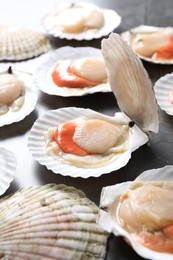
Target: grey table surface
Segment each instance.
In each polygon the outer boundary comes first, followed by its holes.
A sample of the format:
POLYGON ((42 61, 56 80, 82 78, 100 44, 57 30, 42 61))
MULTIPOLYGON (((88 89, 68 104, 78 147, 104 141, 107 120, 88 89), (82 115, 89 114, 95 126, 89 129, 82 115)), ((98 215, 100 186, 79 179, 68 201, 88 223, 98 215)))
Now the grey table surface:
MULTIPOLYGON (((35 110, 21 122, 11 124, 0 128, 0 146, 4 147, 12 151, 16 156, 18 164, 16 175, 5 195, 16 191, 20 188, 35 185, 43 185, 49 183, 62 183, 67 185, 71 185, 84 191, 88 197, 99 206, 100 195, 102 187, 133 179, 145 170, 162 167, 169 164, 173 164, 173 118, 163 111, 159 110, 160 116, 160 128, 159 133, 153 136, 150 146, 144 145, 133 153, 132 157, 126 166, 115 172, 103 175, 96 179, 92 177, 86 179, 80 178, 64 177, 59 174, 55 174, 34 160, 27 147, 28 134, 35 120, 42 115, 49 109, 72 106, 90 108, 108 115, 112 115, 119 110, 115 99, 113 93, 99 93, 80 97, 69 97, 67 98, 55 96, 50 96, 44 93, 40 93, 35 110)), ((173 26, 173 0, 109 0, 105 1, 101 0, 90 1, 102 7, 114 9, 122 17, 122 21, 120 25, 115 31, 119 33, 143 24, 157 26, 173 26)), ((23 22, 38 29, 42 29, 40 21, 45 14, 55 6, 58 1, 50 0, 5 0, 7 1, 0 0, 0 22, 23 22)), ((122 238, 116 238, 111 234, 108 245, 106 259, 109 260, 113 259, 124 260, 137 260, 141 259, 122 238)), ((147 70, 153 84, 162 76, 173 71, 173 65, 159 65, 143 62, 144 66, 147 70)), ((57 48, 68 45, 76 47, 79 46, 90 46, 100 48, 102 39, 88 41, 72 41, 56 39, 51 39, 53 47, 57 48)), ((44 57, 39 58, 15 65, 24 68, 34 70, 44 57)))

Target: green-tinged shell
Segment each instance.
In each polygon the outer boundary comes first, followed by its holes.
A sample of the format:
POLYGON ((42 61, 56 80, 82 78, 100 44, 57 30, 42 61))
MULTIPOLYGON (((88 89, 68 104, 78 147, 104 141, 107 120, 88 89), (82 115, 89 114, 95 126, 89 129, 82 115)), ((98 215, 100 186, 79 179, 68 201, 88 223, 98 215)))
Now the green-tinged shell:
POLYGON ((12 195, 5 197, 0 200, 0 256, 4 259, 32 259, 36 260, 61 259, 67 260, 88 259, 103 259, 105 255, 108 233, 104 232, 96 223, 98 212, 98 207, 86 197, 83 192, 74 188, 63 185, 50 184, 43 186, 25 188, 12 195))

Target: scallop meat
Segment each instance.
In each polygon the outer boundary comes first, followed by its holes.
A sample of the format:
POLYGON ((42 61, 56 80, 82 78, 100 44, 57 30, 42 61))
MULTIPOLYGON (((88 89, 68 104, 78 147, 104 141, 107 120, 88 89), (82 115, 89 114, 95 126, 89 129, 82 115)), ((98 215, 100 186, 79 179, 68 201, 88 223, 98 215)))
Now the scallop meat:
POLYGON ((141 25, 123 33, 122 34, 123 39, 127 41, 130 45, 134 51, 140 58, 149 62, 155 63, 158 64, 173 64, 173 28, 171 27, 158 27, 143 25, 141 25))
POLYGON ((91 47, 75 47, 65 46, 51 52, 47 59, 39 66, 34 74, 34 83, 39 89, 45 93, 50 95, 65 96, 81 96, 94 93, 101 92, 112 92, 108 82, 106 70, 103 58, 100 49, 95 48, 91 47))
POLYGON ((8 125, 14 122, 17 122, 23 119, 34 110, 37 100, 38 93, 37 90, 33 84, 33 76, 29 73, 22 71, 14 69, 11 66, 7 68, 2 66, 0 68, 0 126, 8 125))
POLYGON ((134 180, 110 186, 104 187, 101 193, 99 217, 98 224, 108 232, 113 232, 115 236, 121 236, 125 238, 139 255, 147 259, 158 260, 170 260, 173 256, 173 238, 172 234, 173 224, 173 180, 173 166, 168 165, 162 168, 145 171, 134 180))
POLYGON ((75 39, 76 40, 90 40, 98 38, 107 35, 111 32, 118 27, 121 22, 121 18, 114 10, 101 8, 96 5, 95 4, 81 1, 69 1, 65 3, 61 1, 54 10, 48 14, 43 18, 43 26, 47 33, 55 37, 58 37, 63 39, 65 38, 69 40, 75 39), (65 18, 68 17, 68 19, 65 18))
POLYGON ((141 61, 130 48, 122 39, 118 34, 111 34, 109 38, 102 41, 102 52, 106 68, 109 83, 120 107, 123 112, 118 112, 113 116, 108 116, 89 109, 70 107, 47 111, 43 117, 37 119, 30 132, 28 142, 28 146, 33 156, 40 164, 44 165, 55 173, 59 173, 63 175, 69 175, 73 177, 81 177, 86 178, 92 176, 97 177, 104 173, 115 171, 126 165, 131 157, 131 153, 150 140, 153 132, 157 133, 159 128, 158 109, 151 83, 141 61))

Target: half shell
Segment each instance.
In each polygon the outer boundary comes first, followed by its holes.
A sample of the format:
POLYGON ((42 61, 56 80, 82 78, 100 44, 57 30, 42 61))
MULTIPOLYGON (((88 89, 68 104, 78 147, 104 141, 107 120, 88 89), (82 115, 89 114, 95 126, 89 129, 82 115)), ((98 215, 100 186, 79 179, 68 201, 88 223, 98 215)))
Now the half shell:
POLYGON ((98 224, 108 232, 113 232, 117 236, 123 236, 131 245, 136 252, 141 256, 148 259, 157 260, 168 260, 172 259, 172 254, 166 253, 157 252, 143 246, 132 233, 130 233, 120 226, 116 218, 116 215, 118 210, 119 200, 122 193, 127 190, 130 185, 136 181, 143 181, 141 182, 150 181, 173 181, 173 166, 168 165, 162 168, 149 170, 144 172, 136 178, 134 182, 126 182, 119 184, 114 185, 105 187, 102 189, 100 203, 100 208, 98 224))
POLYGON ((170 92, 173 88, 173 83, 172 85, 173 79, 173 73, 169 74, 168 74, 162 77, 155 83, 154 88, 155 94, 157 101, 158 104, 162 110, 164 110, 167 114, 172 115, 173 115, 173 105, 169 100, 169 94, 170 92))
MULTIPOLYGON (((22 101, 22 105, 23 104, 20 109, 16 110, 16 111, 11 108, 13 107, 10 107, 6 110, 9 111, 5 113, 0 115, 0 127, 6 125, 10 124, 14 122, 17 122, 22 120, 34 110, 37 100, 38 96, 38 92, 36 88, 33 84, 33 76, 30 74, 26 72, 15 69, 12 68, 13 73, 19 80, 23 81, 25 86, 24 101, 22 101)), ((0 74, 7 73, 8 69, 4 67, 0 67, 0 74)))
POLYGON ((0 25, 0 59, 1 61, 5 60, 12 61, 18 61, 27 59, 32 58, 46 52, 50 49, 50 44, 48 39, 43 33, 35 31, 23 25, 0 25))
POLYGON ((116 123, 129 124, 130 119, 126 117, 123 113, 116 113, 114 117, 107 116, 92 110, 81 108, 70 107, 66 108, 62 108, 55 110, 51 110, 47 112, 44 116, 38 119, 34 124, 29 134, 28 145, 29 149, 33 156, 40 164, 44 165, 55 173, 59 173, 66 176, 87 178, 92 176, 97 177, 104 173, 108 173, 112 171, 116 170, 126 165, 130 158, 133 151, 137 149, 148 141, 148 136, 144 133, 135 125, 128 130, 129 132, 126 149, 112 153, 109 155, 91 155, 84 157, 84 159, 79 156, 76 159, 78 163, 70 162, 70 158, 49 155, 46 150, 46 141, 45 136, 48 132, 48 129, 56 127, 64 122, 70 121, 83 116, 89 118, 100 119, 116 124, 116 123), (83 161, 79 164, 80 160, 85 160, 83 161))
POLYGON ((82 259, 103 259, 105 255, 108 233, 103 231, 96 223, 96 220, 98 212, 98 207, 86 197, 83 192, 74 188, 63 185, 49 184, 48 185, 37 187, 31 187, 23 189, 10 196, 2 198, 0 201, 1 222, 0 227, 0 247, 1 257, 8 259, 40 259, 44 260, 51 259, 73 260, 82 259))
POLYGON ((110 87, 108 83, 101 84, 93 87, 79 88, 59 87, 55 85, 50 75, 51 69, 57 62, 58 60, 65 59, 78 59, 84 57, 89 57, 102 58, 101 52, 100 49, 89 47, 76 47, 65 46, 67 47, 63 47, 51 52, 46 62, 42 63, 38 68, 35 73, 34 80, 34 84, 41 90, 46 93, 50 95, 67 96, 80 96, 94 93, 99 92, 109 92, 111 91, 110 87))
MULTIPOLYGON (((157 27, 144 25, 140 25, 140 26, 134 28, 121 34, 122 38, 131 46, 133 41, 137 34, 141 34, 139 33, 145 34, 149 34, 155 32, 160 32, 166 29, 166 30, 168 29, 173 32, 173 28, 171 27, 157 27)), ((163 59, 165 60, 159 59, 155 59, 146 57, 141 55, 137 53, 136 53, 140 59, 153 63, 158 64, 169 65, 173 64, 173 59, 163 59)))
POLYGON ((121 22, 121 18, 114 10, 108 9, 102 9, 97 6, 94 4, 86 2, 78 1, 72 1, 64 3, 59 3, 55 9, 50 13, 45 16, 43 20, 43 26, 47 33, 55 37, 60 37, 58 38, 71 40, 73 39, 78 40, 90 40, 100 38, 107 35, 111 32, 118 27, 121 22), (83 32, 77 33, 69 33, 63 32, 58 26, 57 28, 56 19, 56 15, 58 11, 71 7, 74 3, 75 4, 85 10, 87 8, 92 8, 93 10, 98 9, 103 13, 104 19, 104 24, 100 29, 96 30, 91 29, 89 30, 84 30, 83 32))
POLYGON ((118 103, 121 110, 132 120, 144 131, 148 133, 153 132, 157 133, 159 126, 158 113, 158 109, 151 83, 147 73, 140 59, 136 56, 131 48, 118 34, 112 33, 108 39, 103 39, 102 44, 102 53, 104 58, 107 71, 108 79, 113 92, 116 97, 118 103))
POLYGON ((0 147, 0 195, 2 195, 8 188, 11 182, 13 181, 16 170, 17 162, 15 157, 12 152, 2 147, 0 147))

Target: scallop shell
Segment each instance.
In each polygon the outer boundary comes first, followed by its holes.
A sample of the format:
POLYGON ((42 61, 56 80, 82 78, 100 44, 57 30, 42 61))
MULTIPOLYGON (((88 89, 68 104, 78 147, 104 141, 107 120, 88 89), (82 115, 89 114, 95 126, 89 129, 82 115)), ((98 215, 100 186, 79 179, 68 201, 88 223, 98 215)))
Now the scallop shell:
POLYGON ((153 132, 157 133, 159 128, 158 109, 153 89, 152 88, 151 82, 145 69, 141 61, 135 54, 131 48, 118 34, 112 33, 108 39, 102 39, 102 53, 105 61, 105 65, 107 70, 108 80, 113 92, 116 97, 120 109, 144 131, 148 133, 153 132))
POLYGON ((17 162, 15 157, 12 152, 2 147, 0 147, 0 182, 0 195, 2 195, 8 188, 11 182, 13 181, 16 170, 17 162))
MULTIPOLYGON (((140 26, 134 28, 121 34, 122 37, 130 46, 135 36, 140 33, 151 33, 161 31, 165 29, 173 30, 173 28, 171 27, 157 27, 144 25, 140 25, 140 26)), ((157 64, 169 65, 173 64, 173 59, 166 60, 156 59, 149 58, 138 54, 139 53, 136 53, 140 59, 145 60, 145 61, 157 64)))
POLYGON ((84 57, 93 57, 102 58, 102 57, 100 49, 89 47, 75 47, 65 46, 67 47, 62 47, 56 50, 51 52, 46 62, 42 63, 38 68, 35 73, 34 80, 34 84, 42 91, 50 95, 67 96, 79 96, 96 93, 97 92, 109 92, 111 91, 110 87, 108 83, 101 84, 93 87, 79 88, 59 87, 53 83, 53 82, 50 75, 51 68, 56 64, 58 60, 63 59, 76 59, 84 57))
MULTIPOLYGON (((141 256, 148 259, 157 260, 168 260, 172 259, 172 254, 164 253, 157 252, 149 249, 141 245, 135 238, 135 237, 118 225, 117 221, 112 216, 110 212, 112 209, 114 206, 114 213, 118 209, 115 207, 115 201, 118 203, 120 197, 123 192, 130 186, 132 182, 131 181, 109 186, 102 188, 100 203, 100 208, 99 215, 98 224, 108 232, 112 232, 116 236, 121 236, 125 238, 131 245, 134 250, 141 256)), ((144 172, 135 179, 135 181, 157 181, 161 180, 169 181, 167 180, 173 181, 173 166, 168 165, 162 168, 149 170, 144 172)))
POLYGON ((167 114, 172 115, 173 115, 173 103, 172 105, 169 101, 169 93, 173 88, 173 83, 172 85, 173 79, 173 73, 169 74, 168 74, 162 77, 155 83, 154 88, 155 93, 158 105, 159 105, 161 109, 165 111, 167 114))
MULTIPOLYGON (((40 164, 44 165, 55 173, 64 175, 65 176, 78 177, 87 178, 92 176, 97 177, 105 173, 108 173, 112 171, 117 170, 127 164, 130 158, 133 151, 137 149, 148 141, 148 136, 144 133, 135 125, 131 129, 130 127, 129 144, 128 149, 124 152, 120 153, 118 158, 116 154, 111 158, 109 159, 107 164, 103 165, 100 163, 106 158, 98 157, 97 160, 98 160, 97 165, 90 167, 85 165, 81 166, 70 164, 61 158, 57 156, 56 157, 48 155, 46 150, 45 143, 45 135, 48 131, 49 128, 56 127, 60 124, 67 121, 78 118, 83 116, 91 118, 96 118, 109 121, 107 122, 120 122, 129 123, 130 119, 126 117, 123 113, 116 113, 114 117, 107 116, 92 110, 88 109, 72 107, 68 107, 49 111, 35 122, 29 134, 28 145, 29 149, 33 156, 40 164)), ((93 160, 95 159, 94 155, 89 157, 93 160)), ((90 158, 87 159, 87 163, 90 158)))
MULTIPOLYGON (((111 32, 118 27, 121 22, 121 18, 114 10, 108 9, 101 9, 103 13, 105 23, 104 23, 103 27, 96 31, 92 30, 87 30, 81 33, 67 33, 63 32, 54 26, 56 25, 48 20, 53 16, 52 12, 46 15, 43 20, 43 26, 47 33, 55 37, 58 37, 62 39, 75 40, 81 41, 82 40, 88 40, 97 39, 107 35, 111 32)), ((80 7, 81 5, 84 9, 87 7, 93 7, 93 9, 95 9, 99 7, 94 4, 86 2, 75 1, 71 2, 71 1, 67 3, 59 3, 55 10, 54 11, 57 9, 67 8, 72 5, 71 4, 76 2, 80 7)))
POLYGON ((40 259, 44 260, 51 259, 73 260, 80 259, 103 259, 105 255, 108 233, 103 231, 96 223, 98 208, 94 203, 87 198, 83 192, 72 187, 63 185, 50 184, 38 187, 31 187, 23 189, 10 196, 2 198, 0 201, 1 222, 0 229, 0 250, 2 259, 40 259))
MULTIPOLYGON (((6 125, 8 125, 12 123, 17 122, 22 120, 34 110, 37 100, 38 96, 38 92, 36 88, 33 84, 33 76, 30 74, 29 73, 18 70, 12 68, 14 74, 21 80, 25 83, 25 97, 23 106, 17 111, 15 112, 14 113, 10 107, 9 111, 7 113, 0 115, 0 127, 6 125)), ((3 73, 7 71, 9 69, 4 69, 4 67, 0 67, 0 73, 3 73)))
POLYGON ((48 39, 45 35, 40 32, 37 32, 23 25, 0 25, 0 61, 6 60, 11 61, 18 61, 27 59, 32 58, 46 52, 50 49, 50 44, 48 39))

